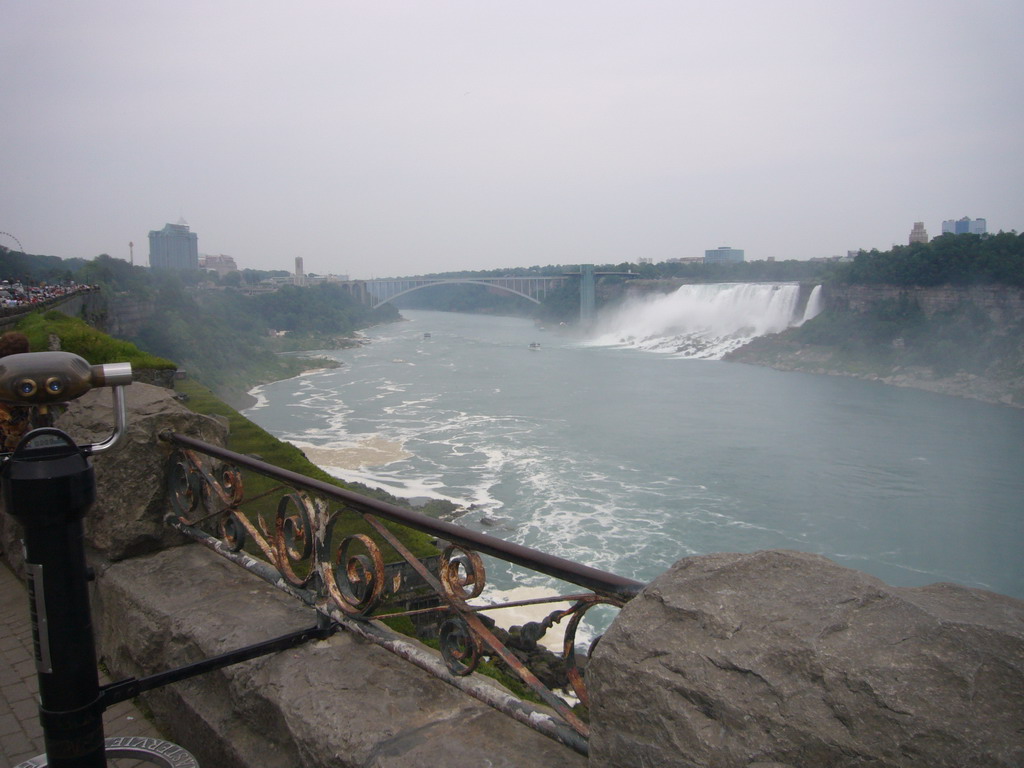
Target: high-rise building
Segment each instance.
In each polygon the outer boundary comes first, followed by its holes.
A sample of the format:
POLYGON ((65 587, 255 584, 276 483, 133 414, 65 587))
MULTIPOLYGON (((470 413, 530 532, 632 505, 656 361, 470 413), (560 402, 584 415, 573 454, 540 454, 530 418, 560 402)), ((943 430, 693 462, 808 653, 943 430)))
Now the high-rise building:
POLYGON ((294 285, 299 286, 304 286, 306 283, 304 272, 303 257, 295 257, 294 285))
POLYGON ((166 224, 162 230, 149 232, 150 253, 149 254, 150 268, 186 270, 195 270, 199 268, 198 245, 197 234, 190 231, 188 224, 181 218, 177 224, 166 224))
POLYGON ((923 222, 915 222, 912 230, 909 236, 909 244, 920 243, 929 243, 929 237, 925 228, 923 222))
POLYGON ((942 222, 942 234, 986 234, 987 230, 987 224, 984 218, 972 219, 966 216, 958 220, 946 220, 942 222))
POLYGON ((704 263, 708 264, 715 263, 739 263, 744 261, 744 251, 741 249, 736 249, 726 246, 718 247, 720 248, 705 251, 704 263))

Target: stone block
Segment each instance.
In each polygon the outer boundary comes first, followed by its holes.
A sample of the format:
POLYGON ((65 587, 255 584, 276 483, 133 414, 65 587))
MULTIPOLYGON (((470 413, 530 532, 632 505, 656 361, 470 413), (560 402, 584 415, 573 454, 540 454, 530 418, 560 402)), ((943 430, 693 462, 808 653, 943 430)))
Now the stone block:
MULTIPOLYGON (((584 768, 587 759, 439 680, 388 651, 341 630, 336 636, 161 688, 144 695, 146 703, 169 730, 168 737, 193 752, 201 764, 229 768, 261 767, 388 768, 441 765, 504 768, 584 768)), ((101 652, 114 680, 126 675, 141 677, 314 625, 314 611, 197 544, 113 563, 100 571, 93 602, 101 652)))

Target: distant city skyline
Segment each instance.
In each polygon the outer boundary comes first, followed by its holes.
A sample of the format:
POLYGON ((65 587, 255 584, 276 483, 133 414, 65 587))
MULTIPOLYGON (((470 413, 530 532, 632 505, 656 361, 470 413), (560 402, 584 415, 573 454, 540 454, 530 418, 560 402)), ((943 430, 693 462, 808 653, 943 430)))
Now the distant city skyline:
MULTIPOLYGON (((150 249, 149 267, 180 269, 206 269, 214 271, 223 276, 229 272, 250 269, 285 272, 292 276, 296 285, 307 285, 303 257, 294 257, 291 271, 287 266, 275 267, 251 267, 243 263, 237 263, 233 256, 223 254, 213 255, 198 252, 198 233, 193 232, 183 217, 176 224, 166 223, 162 230, 149 232, 150 249)), ((700 261, 707 263, 733 263, 746 261, 744 250, 721 245, 715 249, 705 249, 703 257, 669 257, 665 262, 700 261)), ((988 234, 986 218, 972 219, 965 215, 959 219, 942 220, 940 234, 988 234)), ((915 221, 908 237, 908 243, 928 243, 931 239, 923 222, 915 221)), ((366 276, 351 278, 347 273, 332 272, 308 274, 346 281, 350 279, 371 279, 366 276)), ((810 257, 811 261, 844 259, 840 254, 827 257, 810 257)), ((631 263, 648 264, 654 263, 649 257, 641 257, 631 263)), ((861 248, 848 250, 845 259, 849 259, 861 250, 872 250, 861 248)), ((10 233, 0 232, 15 242, 20 247, 20 242, 10 233)), ((435 270, 436 272, 453 271, 476 271, 472 266, 461 270, 435 270)), ((402 277, 399 275, 377 275, 374 277, 402 277)), ((507 265, 511 270, 525 265, 507 265)), ((774 257, 766 257, 766 261, 775 261, 774 257)), ((895 242, 892 247, 901 245, 895 242)), ((546 264, 537 266, 553 266, 546 264)))
POLYGON ((942 234, 987 234, 987 222, 985 218, 970 219, 972 218, 966 216, 955 220, 946 220, 942 222, 942 234))
MULTIPOLYGON (((230 271, 249 269, 286 272, 293 276, 296 285, 307 285, 303 257, 294 257, 294 270, 289 270, 286 266, 263 268, 237 264, 232 256, 198 254, 198 267, 215 271, 222 276, 230 271)), ((736 249, 725 245, 714 249, 705 249, 703 257, 670 257, 664 262, 701 261, 708 263, 746 262, 745 249, 736 249)), ((972 219, 966 216, 959 219, 942 220, 942 234, 988 234, 986 218, 972 219)), ((923 222, 915 221, 908 237, 908 243, 928 243, 931 239, 923 222)), ((839 255, 811 257, 810 261, 851 260, 859 251, 872 249, 848 249, 846 256, 839 255)), ((347 281, 351 278, 347 273, 329 272, 318 273, 312 272, 308 274, 347 281)), ((166 234, 168 230, 181 229, 184 224, 185 231, 189 228, 182 218, 177 225, 166 224, 163 233, 150 232, 151 248, 154 235, 166 234)), ((654 263, 650 258, 642 257, 631 263, 642 264, 654 263)), ((435 270, 435 272, 456 271, 477 271, 471 267, 461 270, 435 270)), ((188 268, 185 261, 179 259, 177 268, 188 268)), ((374 277, 392 277, 413 276, 409 275, 377 275, 374 277)), ((766 257, 766 261, 775 261, 775 257, 766 257)), ((525 265, 507 265, 512 269, 525 265)), ((364 275, 353 279, 370 279, 364 275)), ((893 243, 892 248, 901 244, 893 243)), ((547 264, 535 266, 553 266, 547 264)))
POLYGON ((1016 38, 1024 25, 1024 4, 989 0, 867 0, 692 3, 652 0, 638 7, 601 0, 491 4, 455 0, 374 4, 301 0, 285 13, 271 6, 223 0, 216 15, 196 0, 173 3, 68 4, 10 3, 0 4, 0 54, 4 116, 0 124, 0 232, 12 233, 30 253, 87 258, 103 253, 127 260, 150 231, 184 216, 200 235, 204 253, 231 255, 241 267, 290 271, 299 256, 307 273, 369 277, 558 264, 639 262, 697 257, 725 242, 744 248, 748 260, 811 259, 906 243, 911 222, 923 221, 934 235, 950 217, 985 216, 989 232, 1024 228, 1024 53, 1016 38))

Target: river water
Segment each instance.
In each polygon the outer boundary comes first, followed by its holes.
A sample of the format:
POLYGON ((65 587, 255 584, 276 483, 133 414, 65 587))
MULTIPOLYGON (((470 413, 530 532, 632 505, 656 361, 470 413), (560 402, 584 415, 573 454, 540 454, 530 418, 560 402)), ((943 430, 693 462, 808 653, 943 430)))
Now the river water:
MULTIPOLYGON (((257 404, 245 414, 272 433, 301 447, 314 462, 338 477, 385 489, 404 498, 448 498, 465 508, 456 523, 645 582, 684 555, 784 548, 818 553, 901 586, 950 581, 1024 598, 1024 412, 847 378, 784 372, 712 359, 747 337, 803 321, 803 315, 777 287, 758 296, 675 295, 637 304, 604 319, 589 339, 520 319, 405 310, 406 322, 371 329, 361 347, 325 353, 344 365, 256 388, 257 404)), ((506 588, 544 583, 489 567, 489 580, 506 588)))

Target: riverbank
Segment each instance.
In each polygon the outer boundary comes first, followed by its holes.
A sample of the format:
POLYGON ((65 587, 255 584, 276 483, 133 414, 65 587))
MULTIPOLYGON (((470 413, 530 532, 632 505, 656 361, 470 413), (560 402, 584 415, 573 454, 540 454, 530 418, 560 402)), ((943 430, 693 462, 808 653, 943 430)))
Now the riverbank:
POLYGON ((960 370, 947 375, 940 374, 930 367, 915 365, 906 365, 876 357, 844 353, 831 347, 799 343, 785 338, 786 334, 756 338, 749 344, 726 355, 725 361, 765 366, 778 370, 837 376, 846 376, 895 386, 912 388, 950 396, 1017 408, 1024 408, 1024 376, 1007 375, 1003 376, 981 375, 960 370))
POLYGON ((287 375, 280 375, 280 370, 266 370, 260 371, 243 384, 244 391, 234 390, 220 393, 225 402, 233 408, 240 411, 250 408, 258 402, 256 397, 251 394, 252 390, 262 385, 297 377, 320 371, 341 367, 342 363, 321 352, 327 350, 352 348, 367 342, 358 332, 355 336, 291 335, 277 338, 271 342, 271 349, 276 355, 277 360, 288 359, 291 364, 287 370, 287 375))

